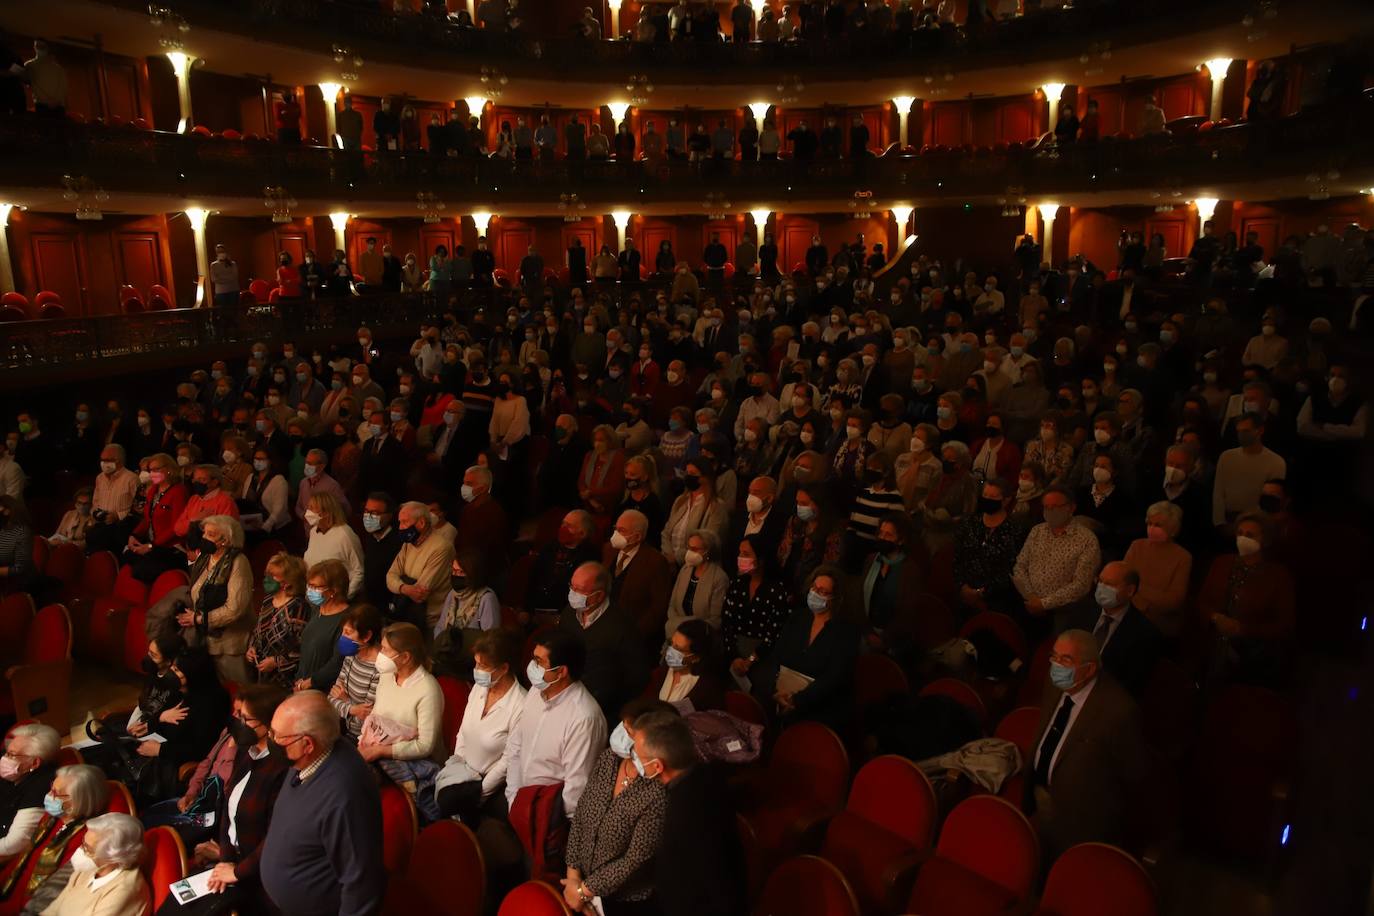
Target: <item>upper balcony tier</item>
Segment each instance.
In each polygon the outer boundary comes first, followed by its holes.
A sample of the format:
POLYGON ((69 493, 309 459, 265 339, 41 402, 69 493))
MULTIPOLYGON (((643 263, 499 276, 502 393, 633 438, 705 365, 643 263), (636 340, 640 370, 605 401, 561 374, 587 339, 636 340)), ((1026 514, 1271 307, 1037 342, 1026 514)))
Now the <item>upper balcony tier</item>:
POLYGON ((352 153, 326 148, 76 123, 31 116, 0 121, 0 193, 31 208, 64 210, 63 177, 72 175, 126 199, 157 198, 153 210, 169 209, 166 197, 226 213, 262 213, 265 186, 283 188, 306 209, 328 212, 341 207, 377 215, 415 215, 418 194, 435 195, 455 213, 498 207, 507 213, 557 214, 569 194, 592 213, 628 208, 638 212, 685 213, 708 209, 741 211, 754 206, 827 212, 907 205, 1052 200, 1092 205, 1199 196, 1258 200, 1355 193, 1374 184, 1374 100, 1369 93, 1347 104, 1331 105, 1276 120, 1225 125, 1189 118, 1173 122, 1170 135, 1111 139, 1055 147, 1046 142, 903 152, 893 145, 881 156, 857 159, 702 162, 670 161, 652 167, 643 160, 516 162, 507 159, 442 157, 426 153, 352 153))
MULTIPOLYGON (((187 32, 167 23, 152 27, 144 0, 65 0, 38 10, 12 5, 0 11, 0 24, 15 33, 92 39, 108 52, 140 58, 176 48, 216 72, 268 74, 277 86, 341 83, 367 94, 408 93, 458 99, 498 88, 512 104, 600 105, 622 96, 631 74, 643 74, 655 85, 654 105, 719 107, 721 89, 728 86, 733 104, 754 99, 805 106, 865 102, 896 96, 939 99, 1022 92, 1047 83, 1099 82, 1185 72, 1218 55, 1252 59, 1288 53, 1293 47, 1356 37, 1374 26, 1374 6, 1359 0, 1328 0, 1319 4, 1257 4, 1248 0, 1153 0, 1141 3, 1090 2, 974 27, 950 24, 908 33, 847 31, 838 36, 779 42, 589 40, 556 26, 575 5, 554 0, 522 0, 525 26, 515 32, 457 27, 446 19, 418 12, 397 13, 379 0, 179 0, 171 4, 187 32), (482 85, 482 68, 499 69, 499 83, 482 85)), ((619 11, 622 31, 631 30, 637 6, 628 3, 619 11)), ((729 31, 728 8, 720 7, 722 28, 729 31)))

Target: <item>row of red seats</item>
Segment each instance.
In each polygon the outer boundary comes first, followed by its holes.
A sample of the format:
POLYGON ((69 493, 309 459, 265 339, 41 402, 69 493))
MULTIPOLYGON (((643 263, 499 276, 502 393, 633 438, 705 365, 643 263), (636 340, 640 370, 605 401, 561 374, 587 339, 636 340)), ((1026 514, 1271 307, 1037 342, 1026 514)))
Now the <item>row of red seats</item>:
POLYGON ((0 322, 24 321, 38 319, 46 320, 65 318, 65 309, 57 292, 45 290, 38 293, 31 302, 26 296, 17 292, 7 292, 0 296, 0 322))

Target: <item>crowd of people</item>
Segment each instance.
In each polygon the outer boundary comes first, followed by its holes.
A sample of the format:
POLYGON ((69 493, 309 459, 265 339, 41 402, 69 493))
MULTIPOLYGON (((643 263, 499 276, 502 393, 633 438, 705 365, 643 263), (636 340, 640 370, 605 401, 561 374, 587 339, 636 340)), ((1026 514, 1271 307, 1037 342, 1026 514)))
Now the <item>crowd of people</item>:
MULTIPOLYGON (((987 611, 1006 616, 1031 643, 1051 645, 1045 714, 1028 771, 1026 804, 1048 849, 1120 837, 1124 809, 1147 762, 1135 707, 1161 657, 1187 667, 1209 690, 1240 681, 1284 689, 1294 665, 1295 573, 1307 512, 1348 500, 1368 422, 1345 336, 1313 305, 1361 292, 1371 273, 1363 229, 1299 240, 1296 268, 1269 275, 1263 250, 1225 260, 1209 224, 1181 279, 1153 278, 1140 233, 1125 233, 1116 280, 1079 257, 1052 267, 1026 237, 1002 270, 980 273, 920 254, 876 285, 863 238, 832 251, 816 237, 799 274, 780 274, 774 247, 738 264, 733 282, 677 264, 660 290, 620 283, 623 251, 602 269, 583 260, 565 289, 533 271, 489 309, 466 306, 467 285, 491 282, 473 267, 428 276, 438 314, 413 341, 380 340, 365 326, 348 345, 313 349, 267 340, 169 382, 161 399, 130 404, 115 394, 74 404, 70 422, 35 403, 16 412, 0 448, 0 587, 43 595, 28 507, 65 501, 57 538, 116 553, 142 582, 184 569, 188 584, 148 610, 146 674, 136 711, 99 722, 89 765, 54 769, 57 735, 39 725, 12 732, 0 773, 0 857, 21 857, 31 895, 52 894, 51 913, 132 885, 127 821, 100 819, 102 772, 129 785, 148 823, 177 828, 222 900, 295 914, 375 913, 384 892, 378 783, 406 791, 424 822, 455 816, 479 831, 499 888, 520 874, 521 855, 501 857, 499 838, 537 809, 568 826, 560 872, 565 901, 575 912, 735 914, 743 892, 728 792, 719 787, 701 715, 723 711, 729 691, 752 693, 775 726, 816 721, 855 739, 854 672, 863 654, 887 654, 919 683, 951 649, 955 626, 987 611), (454 746, 444 740, 445 676, 472 685, 454 746), (268 543, 260 578, 249 555, 268 543)), ((855 746, 894 750, 945 734, 896 709, 855 746)), ((1009 655, 992 630, 976 633, 979 671, 1009 655)), ((396 269, 369 243, 383 289, 396 269)))

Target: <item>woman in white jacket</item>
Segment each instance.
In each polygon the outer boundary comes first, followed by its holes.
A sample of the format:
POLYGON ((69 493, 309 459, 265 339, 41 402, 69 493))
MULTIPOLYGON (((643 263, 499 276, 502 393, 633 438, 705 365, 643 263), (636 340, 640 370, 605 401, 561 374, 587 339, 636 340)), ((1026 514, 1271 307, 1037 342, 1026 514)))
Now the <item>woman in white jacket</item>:
POLYGON ((670 599, 665 627, 665 640, 669 640, 682 622, 693 618, 702 620, 714 630, 719 629, 725 595, 730 583, 730 578, 720 565, 721 540, 713 530, 694 530, 689 536, 683 565, 679 571, 670 599))

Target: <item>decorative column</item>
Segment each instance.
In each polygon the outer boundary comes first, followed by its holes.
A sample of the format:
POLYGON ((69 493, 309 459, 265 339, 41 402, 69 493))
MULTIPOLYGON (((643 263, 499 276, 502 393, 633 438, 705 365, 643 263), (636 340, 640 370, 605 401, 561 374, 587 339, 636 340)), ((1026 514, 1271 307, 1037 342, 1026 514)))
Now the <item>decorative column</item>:
POLYGON ((180 119, 177 130, 178 133, 189 132, 193 125, 192 116, 192 109, 189 79, 189 72, 194 59, 183 52, 177 51, 165 54, 172 66, 177 83, 180 119))
POLYGON ((891 99, 899 118, 899 141, 902 149, 909 145, 909 114, 916 97, 908 96, 898 96, 891 99))
POLYGON ((351 217, 350 213, 342 211, 329 213, 329 218, 335 234, 335 249, 347 252, 346 235, 347 224, 351 217))
POLYGON ((210 265, 209 260, 205 229, 209 211, 199 208, 189 208, 184 212, 192 228, 197 268, 197 284, 196 307, 205 306, 205 285, 208 281, 209 269, 210 265))
POLYGON ((617 230, 617 253, 625 249, 625 244, 630 223, 633 215, 630 211, 622 210, 618 210, 610 213, 617 230))
POLYGON ((896 224, 896 241, 889 251, 889 256, 894 258, 908 237, 906 230, 910 218, 915 209, 910 206, 903 205, 891 207, 892 216, 896 224))
POLYGON ((756 248, 761 249, 764 243, 764 237, 766 230, 767 224, 771 211, 764 209, 757 209, 750 211, 754 223, 756 238, 756 248))
POLYGON ((1213 121, 1219 121, 1222 117, 1223 96, 1225 80, 1233 59, 1224 57, 1219 57, 1205 61, 1204 64, 1208 70, 1212 85, 1211 105, 1209 111, 1209 118, 1213 121))
POLYGON ((12 292, 16 290, 13 268, 8 244, 7 229, 7 222, 14 205, 9 203, 0 203, 0 292, 12 292))
POLYGON ((326 82, 318 83, 323 98, 326 124, 326 132, 328 139, 328 145, 333 148, 343 148, 337 134, 336 111, 337 100, 341 87, 340 83, 326 82))
POLYGON ((1040 88, 1046 97, 1048 105, 1048 121, 1045 132, 1053 133, 1057 125, 1060 103, 1066 84, 1062 83, 1046 83, 1040 88))
POLYGON ((610 12, 610 28, 608 37, 614 39, 619 37, 619 13, 622 0, 607 0, 607 4, 610 12))
POLYGON ((1054 231, 1054 221, 1060 208, 1058 203, 1041 203, 1037 207, 1043 221, 1043 226, 1041 242, 1042 246, 1042 260, 1046 261, 1053 265, 1055 261, 1053 255, 1054 231))

